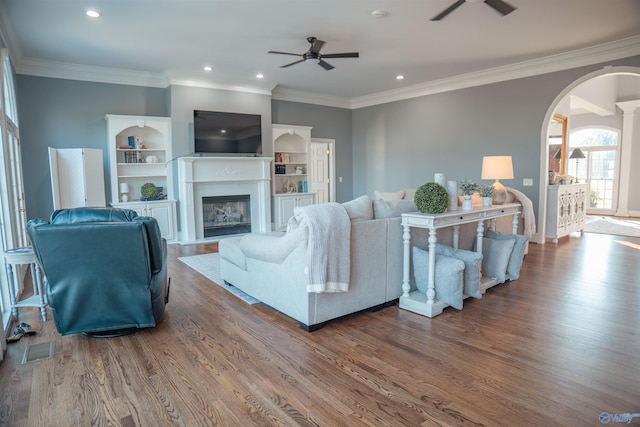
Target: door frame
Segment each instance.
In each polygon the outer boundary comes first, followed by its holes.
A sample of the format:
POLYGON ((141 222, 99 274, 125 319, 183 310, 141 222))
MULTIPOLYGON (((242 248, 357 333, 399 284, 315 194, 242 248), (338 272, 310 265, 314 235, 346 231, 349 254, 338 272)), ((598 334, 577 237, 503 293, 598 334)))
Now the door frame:
MULTIPOLYGON (((545 240, 547 200, 548 174, 547 170, 548 164, 548 129, 554 113, 563 99, 573 91, 579 85, 587 81, 597 77, 613 74, 632 74, 640 76, 640 67, 626 66, 608 66, 598 70, 587 74, 575 80, 562 90, 554 99, 551 103, 544 117, 540 133, 539 180, 539 194, 537 232, 535 238, 533 235, 531 241, 541 244, 545 244, 545 240)), ((629 192, 629 187, 628 179, 623 179, 621 171, 619 192, 629 192)), ((621 151, 621 158, 623 154, 621 151)))

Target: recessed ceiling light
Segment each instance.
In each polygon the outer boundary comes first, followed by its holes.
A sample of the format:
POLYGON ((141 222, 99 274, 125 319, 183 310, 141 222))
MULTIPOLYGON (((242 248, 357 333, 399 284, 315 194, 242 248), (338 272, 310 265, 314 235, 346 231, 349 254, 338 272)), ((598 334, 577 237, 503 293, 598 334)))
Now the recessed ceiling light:
POLYGON ((402 80, 406 77, 404 75, 400 74, 399 73, 396 77, 396 80, 402 80))
POLYGON ((204 71, 208 71, 206 72, 212 71, 213 68, 210 66, 205 66, 203 67, 204 71))
POLYGON ((222 129, 221 128, 220 133, 225 134, 227 132, 226 129, 222 129))
POLYGON ((101 16, 101 13, 95 10, 87 10, 86 13, 87 16, 93 18, 97 18, 101 16))
POLYGON ((373 17, 380 18, 388 16, 388 12, 384 10, 375 10, 371 13, 373 17))
POLYGON ((261 79, 265 78, 263 77, 265 76, 261 73, 257 73, 259 74, 256 74, 256 78, 261 79))

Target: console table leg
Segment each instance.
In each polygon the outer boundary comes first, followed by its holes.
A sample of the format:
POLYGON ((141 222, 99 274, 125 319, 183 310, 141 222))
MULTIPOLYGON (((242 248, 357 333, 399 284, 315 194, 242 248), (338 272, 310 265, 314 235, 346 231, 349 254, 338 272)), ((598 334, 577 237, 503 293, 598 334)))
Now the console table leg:
POLYGON ((512 215, 512 234, 517 234, 518 224, 518 215, 517 213, 512 215))
POLYGON ((427 298, 427 304, 432 305, 434 304, 436 295, 435 288, 435 275, 436 253, 436 247, 437 237, 435 228, 429 228, 429 268, 428 285, 426 294, 427 298))
POLYGON ((476 248, 476 252, 481 253, 482 253, 483 240, 484 230, 484 222, 485 221, 482 220, 478 221, 477 230, 476 248))
POLYGON ((459 241, 460 229, 460 225, 454 225, 453 228, 453 247, 454 249, 458 249, 459 247, 459 241))
POLYGON ((410 242, 411 240, 410 227, 406 225, 403 225, 403 280, 402 285, 403 297, 409 297, 410 291, 410 242))

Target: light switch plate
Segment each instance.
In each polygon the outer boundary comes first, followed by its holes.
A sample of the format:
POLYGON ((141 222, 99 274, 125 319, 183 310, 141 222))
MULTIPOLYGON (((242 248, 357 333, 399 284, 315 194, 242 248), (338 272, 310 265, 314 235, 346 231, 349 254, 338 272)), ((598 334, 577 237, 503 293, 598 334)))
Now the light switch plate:
POLYGON ((533 179, 529 178, 524 178, 523 181, 523 186, 533 186, 533 179))

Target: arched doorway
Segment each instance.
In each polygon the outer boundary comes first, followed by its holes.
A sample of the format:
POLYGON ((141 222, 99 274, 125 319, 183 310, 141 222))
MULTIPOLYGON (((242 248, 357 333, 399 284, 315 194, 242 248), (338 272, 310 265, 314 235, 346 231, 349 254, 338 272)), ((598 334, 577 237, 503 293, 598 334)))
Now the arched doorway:
MULTIPOLYGON (((604 126, 618 129, 622 129, 622 116, 618 107, 620 100, 625 101, 630 96, 640 101, 640 67, 607 67, 581 77, 565 88, 554 100, 547 111, 541 130, 540 173, 540 186, 538 214, 538 230, 537 243, 545 243, 545 237, 547 200, 547 188, 549 181, 549 130, 554 116, 560 115, 569 116, 569 131, 585 126, 585 121, 578 118, 582 111, 590 109, 597 115, 606 116, 611 115, 615 125, 604 126), (608 107, 599 109, 598 103, 585 102, 578 94, 586 88, 593 90, 592 86, 600 86, 602 104, 608 107), (631 93, 621 99, 617 93, 621 90, 627 90, 631 93)), ((629 193, 630 159, 619 153, 620 160, 617 165, 617 171, 620 175, 620 184, 616 191, 623 196, 629 193)), ((568 165, 570 147, 564 153, 560 161, 568 165)), ((628 140, 627 145, 632 143, 628 140)))

